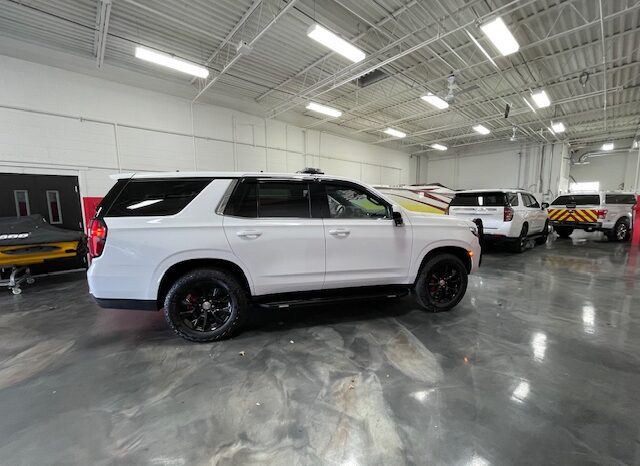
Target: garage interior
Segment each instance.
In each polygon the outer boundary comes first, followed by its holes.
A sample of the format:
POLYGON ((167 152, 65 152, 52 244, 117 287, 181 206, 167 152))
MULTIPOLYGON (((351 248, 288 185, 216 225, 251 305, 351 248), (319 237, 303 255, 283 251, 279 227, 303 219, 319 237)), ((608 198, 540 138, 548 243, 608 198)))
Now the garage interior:
MULTIPOLYGON (((547 204, 564 192, 594 191, 640 193, 640 0, 255 0, 0 0, 0 218, 41 215, 48 224, 83 232, 118 174, 173 171, 258 172, 294 173, 308 166, 379 187, 442 185, 453 190, 521 188, 547 204), (341 41, 339 54, 318 40, 341 41)), ((89 294, 83 260, 34 269, 35 282, 16 294, 0 286, 0 463, 13 465, 94 464, 194 465, 199 464, 415 464, 481 466, 519 464, 640 464, 640 291, 635 288, 639 265, 637 227, 628 242, 612 242, 599 231, 575 231, 568 240, 551 233, 546 243, 516 254, 498 247, 488 247, 461 303, 450 312, 430 313, 418 309, 412 297, 277 310, 253 309, 244 332, 230 340, 195 345, 174 336, 160 313, 100 309, 89 294)))

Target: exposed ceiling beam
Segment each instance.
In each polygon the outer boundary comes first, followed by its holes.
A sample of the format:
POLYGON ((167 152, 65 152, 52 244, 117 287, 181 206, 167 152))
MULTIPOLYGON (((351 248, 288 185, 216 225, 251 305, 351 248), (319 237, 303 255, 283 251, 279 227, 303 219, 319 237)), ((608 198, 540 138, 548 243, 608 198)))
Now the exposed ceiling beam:
POLYGON ((98 68, 101 68, 104 62, 104 58, 108 33, 112 0, 98 0, 97 6, 96 25, 96 31, 94 43, 94 53, 96 57, 96 64, 98 68))
MULTIPOLYGON (((263 35, 281 18, 288 13, 291 8, 296 4, 298 0, 290 0, 272 19, 260 32, 256 34, 253 38, 247 45, 251 49, 263 35)), ((208 82, 197 94, 191 102, 194 103, 214 84, 243 56, 238 52, 222 69, 219 73, 208 82)))

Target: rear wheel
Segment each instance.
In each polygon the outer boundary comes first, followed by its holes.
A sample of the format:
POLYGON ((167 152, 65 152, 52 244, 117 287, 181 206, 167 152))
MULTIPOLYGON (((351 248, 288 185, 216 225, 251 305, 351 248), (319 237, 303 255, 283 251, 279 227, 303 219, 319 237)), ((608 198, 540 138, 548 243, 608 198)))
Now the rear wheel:
POLYGON ((608 238, 614 241, 621 242, 628 241, 630 237, 630 227, 628 219, 624 218, 620 218, 616 223, 612 232, 608 238))
POLYGON ((466 267, 459 258, 451 254, 442 253, 430 258, 423 266, 416 282, 415 291, 418 303, 424 308, 433 312, 438 312, 450 310, 458 304, 463 297, 466 291, 468 280, 466 267))
POLYGON ((556 228, 555 226, 555 230, 559 237, 565 239, 570 237, 574 230, 574 228, 570 227, 557 226, 556 228))
POLYGON ((536 238, 535 242, 539 245, 545 244, 547 242, 549 231, 549 224, 548 220, 546 220, 542 231, 540 236, 536 238))
POLYGON ((528 224, 524 223, 520 234, 513 244, 512 250, 517 253, 523 253, 526 248, 528 240, 528 224))
POLYGON ((178 279, 168 291, 164 305, 165 318, 170 327, 179 335, 188 340, 196 342, 209 342, 223 339, 232 335, 240 326, 249 306, 249 300, 248 295, 235 277, 225 270, 217 269, 198 269, 190 272, 178 279))

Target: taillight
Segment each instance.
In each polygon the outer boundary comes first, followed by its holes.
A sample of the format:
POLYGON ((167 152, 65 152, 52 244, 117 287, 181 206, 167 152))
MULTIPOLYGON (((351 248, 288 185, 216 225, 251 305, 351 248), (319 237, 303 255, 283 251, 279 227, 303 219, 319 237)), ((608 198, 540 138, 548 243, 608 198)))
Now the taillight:
POLYGON ((512 221, 514 215, 514 211, 511 207, 507 206, 508 207, 504 207, 504 216, 503 218, 505 222, 512 221))
POLYGON ((605 219, 608 213, 608 209, 599 209, 597 212, 598 218, 600 219, 605 219))
POLYGON ((88 241, 89 253, 92 258, 99 257, 103 252, 106 241, 108 228, 101 219, 95 218, 90 223, 89 228, 88 241))

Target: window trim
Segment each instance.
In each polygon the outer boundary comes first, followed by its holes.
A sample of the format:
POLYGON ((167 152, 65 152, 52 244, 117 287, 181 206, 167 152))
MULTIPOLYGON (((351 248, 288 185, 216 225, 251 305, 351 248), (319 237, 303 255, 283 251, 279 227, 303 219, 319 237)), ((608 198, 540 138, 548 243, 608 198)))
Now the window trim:
POLYGON ((25 217, 20 215, 19 203, 17 195, 19 193, 24 193, 26 202, 27 213, 26 216, 30 216, 31 215, 30 204, 29 194, 28 190, 23 189, 13 190, 14 196, 14 203, 16 210, 16 216, 19 218, 25 217))
POLYGON ((58 225, 63 224, 63 218, 61 205, 59 191, 55 190, 46 190, 46 197, 49 216, 49 223, 53 225, 58 225), (53 193, 55 195, 55 199, 58 207, 58 217, 60 219, 56 222, 53 221, 53 213, 51 207, 51 201, 49 198, 49 193, 53 193))

